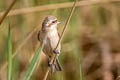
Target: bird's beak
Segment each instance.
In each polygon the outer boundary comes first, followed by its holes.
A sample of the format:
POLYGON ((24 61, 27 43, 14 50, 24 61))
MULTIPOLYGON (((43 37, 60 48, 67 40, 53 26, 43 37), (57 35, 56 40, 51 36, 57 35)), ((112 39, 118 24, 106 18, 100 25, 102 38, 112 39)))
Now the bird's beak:
POLYGON ((61 24, 61 22, 57 21, 57 24, 61 24))

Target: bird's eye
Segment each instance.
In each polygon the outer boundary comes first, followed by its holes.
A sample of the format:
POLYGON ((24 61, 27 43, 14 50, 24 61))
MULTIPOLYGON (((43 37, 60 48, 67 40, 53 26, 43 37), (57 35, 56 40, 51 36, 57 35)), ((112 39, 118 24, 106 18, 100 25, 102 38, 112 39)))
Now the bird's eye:
POLYGON ((58 21, 56 20, 51 23, 56 23, 58 21))

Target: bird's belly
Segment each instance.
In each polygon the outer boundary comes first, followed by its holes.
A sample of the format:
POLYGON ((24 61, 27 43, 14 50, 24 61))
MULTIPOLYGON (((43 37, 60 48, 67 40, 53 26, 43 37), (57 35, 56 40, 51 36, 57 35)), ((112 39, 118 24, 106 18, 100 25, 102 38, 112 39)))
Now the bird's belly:
POLYGON ((56 47, 59 39, 60 38, 54 37, 50 38, 47 38, 44 45, 43 51, 46 55, 51 56, 53 52, 53 51, 56 47))
POLYGON ((43 49, 43 51, 47 56, 51 56, 52 54, 52 49, 47 45, 45 45, 43 49))

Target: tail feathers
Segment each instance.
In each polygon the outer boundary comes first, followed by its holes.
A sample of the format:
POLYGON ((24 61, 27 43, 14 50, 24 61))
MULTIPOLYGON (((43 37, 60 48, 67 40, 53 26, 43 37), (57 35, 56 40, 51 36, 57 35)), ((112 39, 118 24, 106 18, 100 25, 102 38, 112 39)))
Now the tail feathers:
POLYGON ((58 59, 56 59, 55 64, 55 69, 58 71, 62 71, 62 67, 61 66, 58 59))
POLYGON ((62 68, 60 64, 58 59, 56 59, 54 63, 51 67, 50 73, 51 72, 52 73, 56 71, 62 71, 62 68))

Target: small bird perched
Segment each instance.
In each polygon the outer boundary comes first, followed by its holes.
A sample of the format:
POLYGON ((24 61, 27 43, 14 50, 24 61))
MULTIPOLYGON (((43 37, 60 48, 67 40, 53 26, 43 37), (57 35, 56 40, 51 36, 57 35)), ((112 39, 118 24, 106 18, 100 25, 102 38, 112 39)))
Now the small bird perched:
POLYGON ((40 42, 42 46, 43 42, 44 42, 43 52, 49 57, 48 66, 50 66, 50 71, 52 72, 56 71, 54 70, 61 71, 62 70, 61 66, 58 60, 58 57, 60 53, 60 49, 61 47, 59 43, 58 47, 56 51, 55 49, 59 40, 59 34, 57 28, 59 23, 60 25, 61 21, 60 23, 55 16, 50 15, 48 16, 44 19, 44 20, 42 24, 42 27, 38 34, 38 39, 40 42), (58 54, 57 55, 56 59, 55 59, 53 64, 50 64, 50 60, 52 55, 52 53, 58 54))

